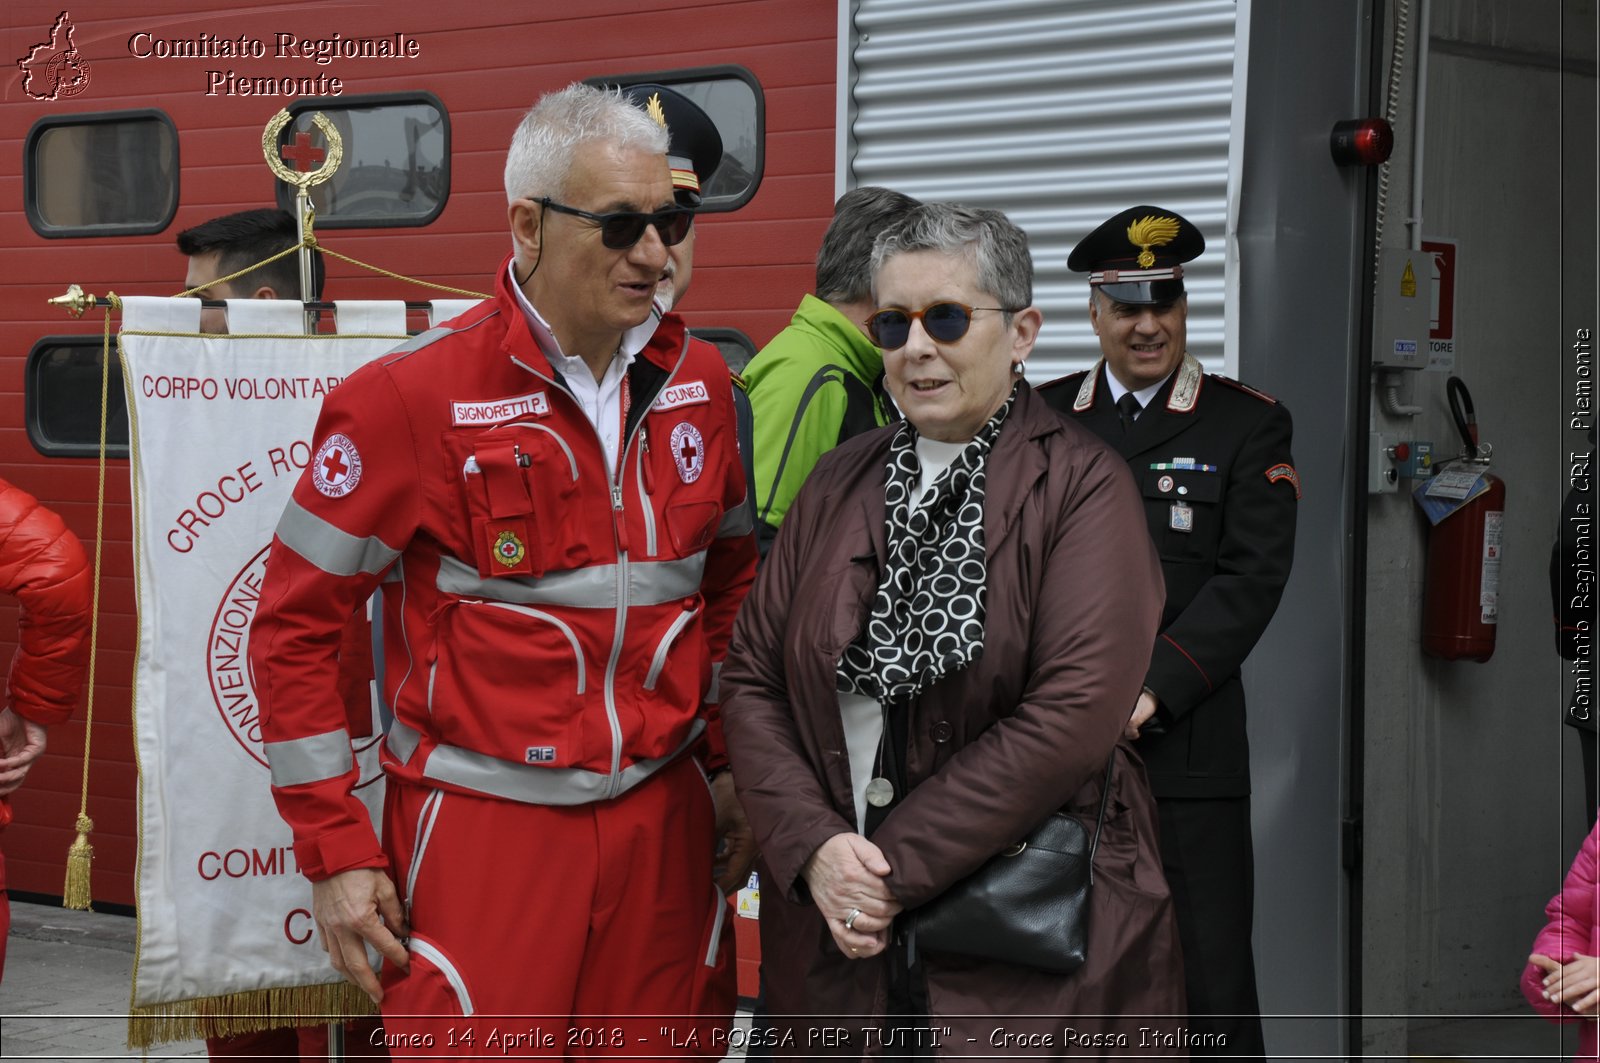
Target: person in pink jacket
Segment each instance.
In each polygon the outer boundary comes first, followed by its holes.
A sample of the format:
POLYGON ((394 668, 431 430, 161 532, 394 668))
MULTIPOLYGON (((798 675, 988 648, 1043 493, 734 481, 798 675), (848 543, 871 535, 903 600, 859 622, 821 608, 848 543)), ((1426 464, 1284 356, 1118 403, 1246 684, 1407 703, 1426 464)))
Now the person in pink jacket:
POLYGON ((1523 992, 1535 1010, 1555 1022, 1582 1022, 1578 1060, 1597 1061, 1597 1019, 1600 1015, 1600 893, 1597 889, 1597 869, 1600 865, 1600 825, 1588 834, 1566 876, 1561 890, 1546 904, 1547 923, 1537 936, 1521 981, 1523 992))
MULTIPOLYGON (((46 725, 63 722, 77 705, 88 663, 91 595, 90 566, 79 541, 57 515, 24 491, 0 479, 0 589, 16 597, 21 607, 17 652, 11 665, 4 704, 0 706, 0 829, 12 819, 8 795, 17 789, 46 747, 46 725)), ((0 976, 4 969, 5 939, 10 923, 9 902, 5 891, 4 856, 0 852, 0 976)))

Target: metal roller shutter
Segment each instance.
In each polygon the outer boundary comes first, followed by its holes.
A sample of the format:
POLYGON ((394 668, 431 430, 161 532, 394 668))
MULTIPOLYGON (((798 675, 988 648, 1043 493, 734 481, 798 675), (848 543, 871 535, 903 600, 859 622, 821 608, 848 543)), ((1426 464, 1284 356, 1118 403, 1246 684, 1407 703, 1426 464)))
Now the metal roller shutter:
POLYGON ((1212 369, 1224 369, 1224 246, 1237 7, 1233 0, 857 0, 854 8, 845 186, 885 185, 915 196, 1002 209, 1028 232, 1035 262, 1035 301, 1046 317, 1029 376, 1036 382, 1091 364, 1099 350, 1087 320, 1085 278, 1065 270, 1066 254, 1080 237, 1119 209, 1144 202, 1177 210, 1203 229, 1208 251, 1189 268, 1189 348, 1212 369))

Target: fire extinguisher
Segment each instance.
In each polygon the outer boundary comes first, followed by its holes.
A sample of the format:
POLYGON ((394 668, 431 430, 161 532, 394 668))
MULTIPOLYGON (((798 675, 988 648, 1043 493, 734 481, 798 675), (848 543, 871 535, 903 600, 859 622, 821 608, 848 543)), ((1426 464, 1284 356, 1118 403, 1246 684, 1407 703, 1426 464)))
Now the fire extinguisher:
POLYGON ((1498 617, 1499 581, 1506 484, 1489 471, 1489 445, 1480 445, 1474 409, 1468 388, 1454 375, 1447 380, 1447 394, 1453 417, 1464 444, 1464 457, 1451 465, 1462 480, 1475 472, 1488 486, 1429 529, 1422 627, 1422 652, 1439 659, 1488 661, 1494 652, 1498 617))

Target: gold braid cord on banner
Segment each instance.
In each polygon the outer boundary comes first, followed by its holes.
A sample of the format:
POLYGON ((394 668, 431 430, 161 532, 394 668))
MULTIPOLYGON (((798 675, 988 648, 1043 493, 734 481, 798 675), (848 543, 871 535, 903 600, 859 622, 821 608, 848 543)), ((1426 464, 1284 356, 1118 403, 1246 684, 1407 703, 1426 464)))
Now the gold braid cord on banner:
POLYGON ((109 398, 110 324, 112 310, 120 307, 120 301, 113 292, 109 294, 103 326, 102 369, 96 505, 89 665, 86 678, 86 708, 84 746, 79 809, 75 822, 76 837, 69 849, 63 892, 63 906, 70 909, 90 910, 92 901, 91 878, 93 847, 88 838, 95 826, 87 810, 92 728, 93 724, 103 543, 107 457, 106 442, 109 398))

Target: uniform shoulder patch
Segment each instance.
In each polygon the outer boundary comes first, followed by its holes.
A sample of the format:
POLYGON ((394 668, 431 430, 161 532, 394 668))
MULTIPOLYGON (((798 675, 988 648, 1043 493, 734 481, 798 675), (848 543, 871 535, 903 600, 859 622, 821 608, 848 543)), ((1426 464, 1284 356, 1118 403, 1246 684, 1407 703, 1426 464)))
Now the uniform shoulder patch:
POLYGON ((1231 388, 1242 392, 1262 401, 1275 405, 1279 404, 1279 400, 1268 394, 1232 378, 1218 374, 1210 374, 1216 381, 1231 388))
POLYGON ((1286 463, 1280 463, 1267 469, 1265 475, 1270 484, 1286 479, 1293 486, 1297 500, 1301 499, 1301 488, 1297 473, 1293 466, 1286 463))

